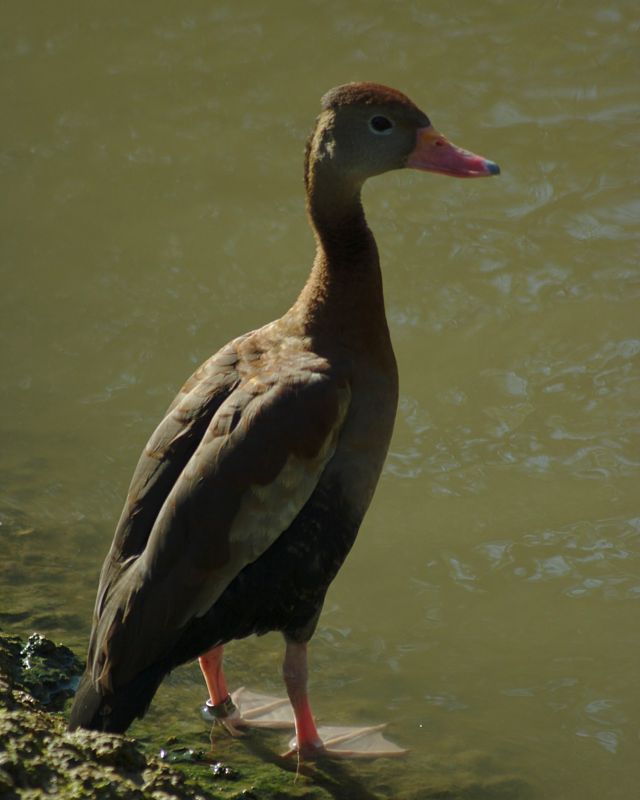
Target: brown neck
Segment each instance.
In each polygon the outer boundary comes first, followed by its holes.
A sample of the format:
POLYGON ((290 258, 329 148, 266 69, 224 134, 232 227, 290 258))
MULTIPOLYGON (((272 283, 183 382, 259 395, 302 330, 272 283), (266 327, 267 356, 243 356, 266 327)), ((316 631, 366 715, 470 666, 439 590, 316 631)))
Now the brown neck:
POLYGON ((312 335, 324 332, 335 335, 338 329, 341 336, 355 346, 375 347, 387 343, 389 339, 384 307, 382 283, 377 246, 366 221, 360 197, 361 181, 348 181, 324 161, 315 164, 312 159, 307 170, 307 211, 316 240, 316 253, 311 273, 292 311, 302 320, 305 330, 312 335))

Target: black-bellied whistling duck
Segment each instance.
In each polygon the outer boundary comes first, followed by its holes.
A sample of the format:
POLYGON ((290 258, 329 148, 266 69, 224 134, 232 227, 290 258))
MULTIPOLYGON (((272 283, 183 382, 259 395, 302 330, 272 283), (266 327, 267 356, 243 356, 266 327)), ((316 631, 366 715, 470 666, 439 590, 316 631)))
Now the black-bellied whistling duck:
POLYGON ((305 756, 344 751, 323 745, 310 710, 307 693, 307 644, 315 629, 328 587, 350 550, 377 483, 392 433, 397 401, 397 369, 386 320, 378 252, 361 206, 361 187, 367 178, 405 166, 465 178, 498 174, 497 164, 453 146, 432 127, 428 117, 400 92, 369 82, 336 87, 324 96, 320 115, 307 145, 305 169, 308 214, 318 245, 310 276, 294 305, 278 320, 233 340, 203 364, 184 385, 147 445, 137 465, 115 536, 101 573, 86 669, 73 704, 70 725, 121 733, 147 709, 163 677, 178 665, 198 657, 210 695, 208 709, 234 734, 242 724, 251 724, 251 708, 243 715, 229 695, 222 667, 223 645, 232 640, 279 629, 286 640, 283 674, 294 717, 298 752, 305 756))

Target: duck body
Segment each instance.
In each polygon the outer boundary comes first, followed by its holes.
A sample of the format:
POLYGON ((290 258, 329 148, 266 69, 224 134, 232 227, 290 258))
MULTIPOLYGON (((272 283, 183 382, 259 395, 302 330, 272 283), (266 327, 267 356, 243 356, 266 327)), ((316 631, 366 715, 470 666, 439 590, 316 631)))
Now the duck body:
MULTIPOLYGON (((392 430, 397 400, 397 374, 391 349, 388 363, 372 365, 370 370, 354 368, 361 359, 349 357, 349 352, 332 353, 310 341, 302 350, 310 371, 302 380, 299 371, 289 378, 289 386, 301 383, 300 394, 293 402, 292 416, 297 413, 296 405, 303 400, 309 408, 305 388, 312 387, 319 416, 327 415, 320 423, 322 430, 318 439, 324 439, 325 428, 344 416, 337 441, 329 446, 332 453, 319 473, 307 500, 299 501, 301 508, 279 536, 260 556, 242 569, 211 608, 185 632, 185 639, 176 646, 180 660, 189 646, 195 657, 210 647, 250 635, 280 630, 289 641, 306 642, 311 638, 328 588, 351 548, 374 491, 383 464, 392 430), (376 414, 370 414, 370 403, 375 404, 376 414)), ((281 470, 283 505, 290 493, 286 465, 281 470)), ((291 433, 296 438, 300 437, 294 421, 291 433)), ((300 470, 300 463, 294 462, 291 469, 300 470)))
MULTIPOLYGON (((227 692, 221 665, 222 646, 231 640, 275 630, 283 631, 287 646, 283 673, 294 712, 300 751, 321 747, 306 698, 306 644, 314 632, 327 589, 351 548, 378 481, 390 441, 398 398, 398 375, 386 319, 378 252, 360 202, 360 189, 366 177, 406 165, 423 148, 428 119, 402 94, 374 84, 355 84, 333 90, 323 99, 323 111, 308 144, 305 169, 307 209, 318 247, 311 273, 295 304, 280 319, 232 341, 203 364, 185 384, 148 443, 135 470, 121 519, 101 574, 86 671, 76 695, 70 725, 123 732, 135 717, 143 715, 164 675, 178 665, 198 657, 214 704, 220 705, 227 692), (381 119, 392 125, 395 141, 390 141, 381 119)), ((491 170, 483 159, 464 152, 465 168, 491 170)))
POLYGON ((103 569, 89 660, 93 668, 89 684, 102 683, 110 712, 99 702, 89 726, 119 731, 144 712, 161 678, 171 669, 233 639, 280 629, 290 641, 306 642, 313 634, 327 589, 350 550, 374 492, 390 441, 397 404, 398 375, 385 316, 375 242, 366 230, 362 273, 347 268, 328 290, 325 264, 319 261, 296 305, 282 318, 231 342, 201 366, 184 386, 150 440, 136 469, 110 554, 103 569), (233 538, 234 519, 240 516, 244 536, 250 528, 253 546, 240 552, 241 562, 231 559, 226 537, 233 538), (225 480, 218 477, 217 458, 235 435, 223 468, 225 480), (340 337, 335 337, 335 319, 344 319, 340 337), (378 303, 371 303, 372 287, 373 283, 378 303), (145 647, 138 645, 143 630, 145 647))

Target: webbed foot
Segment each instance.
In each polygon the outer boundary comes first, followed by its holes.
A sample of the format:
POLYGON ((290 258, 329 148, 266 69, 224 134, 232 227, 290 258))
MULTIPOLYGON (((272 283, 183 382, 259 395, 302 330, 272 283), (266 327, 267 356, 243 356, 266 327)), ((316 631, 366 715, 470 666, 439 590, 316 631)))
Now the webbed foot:
POLYGON ((384 757, 396 757, 405 755, 408 751, 385 738, 382 732, 386 724, 364 727, 338 726, 320 726, 317 731, 321 741, 319 745, 305 744, 302 748, 298 748, 296 736, 289 742, 290 748, 282 757, 289 757, 297 753, 303 760, 329 758, 338 758, 342 759, 359 758, 370 759, 384 757))

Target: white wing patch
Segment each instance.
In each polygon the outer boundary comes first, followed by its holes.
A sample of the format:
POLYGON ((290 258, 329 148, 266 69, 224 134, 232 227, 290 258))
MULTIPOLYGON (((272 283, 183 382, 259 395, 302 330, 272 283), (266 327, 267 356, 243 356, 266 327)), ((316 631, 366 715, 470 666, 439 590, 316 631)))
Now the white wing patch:
POLYGON ((339 406, 339 413, 334 426, 316 455, 312 459, 290 455, 275 479, 268 485, 252 485, 246 491, 229 533, 230 555, 228 562, 221 568, 215 571, 200 592, 195 609, 195 616, 200 617, 208 611, 239 572, 262 555, 292 523, 313 493, 327 464, 334 455, 342 426, 349 405, 350 393, 346 390, 339 406))

